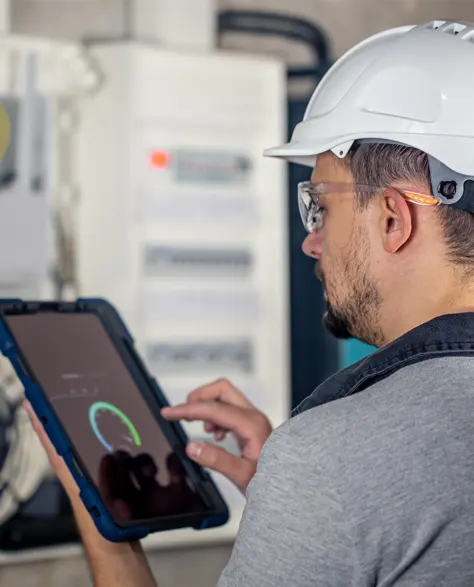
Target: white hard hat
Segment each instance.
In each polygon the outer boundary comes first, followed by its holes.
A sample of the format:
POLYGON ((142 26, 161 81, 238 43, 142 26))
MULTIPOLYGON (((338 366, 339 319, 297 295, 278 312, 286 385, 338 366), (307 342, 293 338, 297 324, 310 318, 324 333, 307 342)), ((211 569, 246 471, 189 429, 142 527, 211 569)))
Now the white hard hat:
POLYGON ((283 159, 313 167, 317 155, 329 150, 341 158, 345 157, 353 145, 359 141, 396 143, 420 149, 429 156, 433 193, 443 202, 465 210, 474 211, 474 23, 439 20, 420 25, 395 28, 373 36, 358 44, 335 63, 317 87, 306 110, 303 121, 296 126, 290 142, 282 146, 266 150, 264 155, 283 159))

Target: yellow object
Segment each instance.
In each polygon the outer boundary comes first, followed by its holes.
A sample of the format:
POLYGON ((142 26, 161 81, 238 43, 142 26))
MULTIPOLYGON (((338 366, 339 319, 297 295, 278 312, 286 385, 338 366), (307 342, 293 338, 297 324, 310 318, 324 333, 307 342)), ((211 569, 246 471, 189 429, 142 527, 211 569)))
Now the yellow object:
POLYGON ((436 206, 440 204, 440 200, 432 196, 425 195, 423 194, 419 194, 414 192, 404 191, 403 193, 407 199, 417 204, 431 206, 436 206))
POLYGON ((10 120, 7 112, 3 104, 0 101, 0 161, 4 157, 6 153, 10 143, 11 133, 11 129, 10 120))

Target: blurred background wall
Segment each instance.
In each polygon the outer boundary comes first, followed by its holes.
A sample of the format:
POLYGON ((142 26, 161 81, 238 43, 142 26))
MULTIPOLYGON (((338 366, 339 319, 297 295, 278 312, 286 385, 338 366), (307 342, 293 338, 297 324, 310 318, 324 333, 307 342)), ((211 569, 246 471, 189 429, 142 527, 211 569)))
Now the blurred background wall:
MULTIPOLYGON (((287 0, 221 0, 217 2, 218 9, 260 9, 286 12, 315 21, 327 30, 332 42, 334 56, 338 57, 346 50, 365 37, 387 28, 438 18, 469 20, 474 19, 474 6, 472 0, 292 0, 290 4, 287 0)), ((14 0, 12 8, 13 32, 74 40, 86 37, 115 38, 128 30, 129 0, 14 0)), ((240 38, 234 42, 252 53, 262 49, 262 43, 267 47, 276 48, 274 40, 271 45, 254 38, 240 38)), ((293 52, 303 49, 294 46, 293 52)), ((293 57, 300 59, 300 54, 293 57)))

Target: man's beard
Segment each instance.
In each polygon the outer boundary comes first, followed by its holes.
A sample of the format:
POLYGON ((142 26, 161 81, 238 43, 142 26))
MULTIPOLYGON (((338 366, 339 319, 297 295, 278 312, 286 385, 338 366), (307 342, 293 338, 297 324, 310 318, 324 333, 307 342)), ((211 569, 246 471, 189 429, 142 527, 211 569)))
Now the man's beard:
POLYGON ((325 300, 325 310, 323 316, 323 322, 327 330, 338 339, 343 340, 352 338, 347 321, 344 316, 338 313, 332 306, 329 300, 325 300))
POLYGON ((326 294, 325 299, 326 308, 323 317, 324 325, 331 334, 341 340, 355 338, 372 345, 380 346, 383 342, 379 326, 379 316, 380 296, 375 282, 368 277, 365 267, 352 258, 346 265, 342 272, 345 282, 353 288, 343 300, 337 300, 333 303, 329 300, 324 271, 319 263, 316 268, 316 274, 323 286, 326 294))

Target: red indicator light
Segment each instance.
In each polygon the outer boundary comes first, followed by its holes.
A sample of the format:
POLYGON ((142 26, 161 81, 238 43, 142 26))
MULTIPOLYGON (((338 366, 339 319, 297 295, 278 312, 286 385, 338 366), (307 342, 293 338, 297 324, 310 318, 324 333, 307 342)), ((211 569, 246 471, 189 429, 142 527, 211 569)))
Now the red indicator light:
POLYGON ((159 150, 155 150, 150 153, 150 163, 153 168, 158 169, 165 169, 169 167, 170 161, 170 156, 168 152, 159 150))

